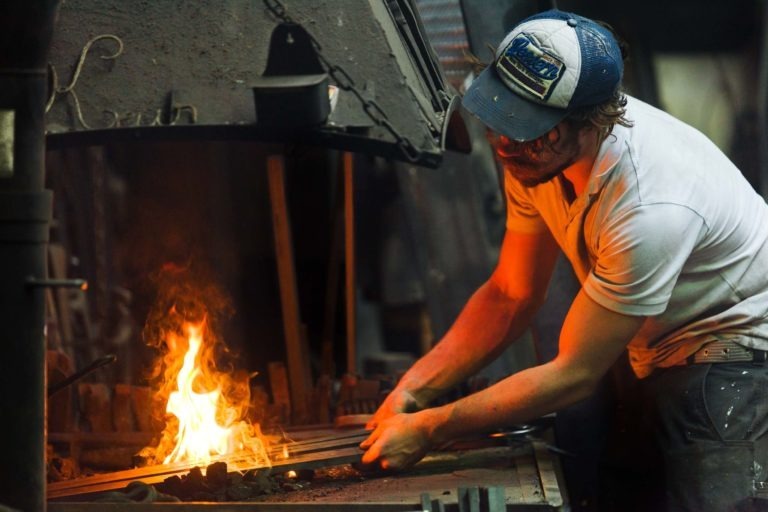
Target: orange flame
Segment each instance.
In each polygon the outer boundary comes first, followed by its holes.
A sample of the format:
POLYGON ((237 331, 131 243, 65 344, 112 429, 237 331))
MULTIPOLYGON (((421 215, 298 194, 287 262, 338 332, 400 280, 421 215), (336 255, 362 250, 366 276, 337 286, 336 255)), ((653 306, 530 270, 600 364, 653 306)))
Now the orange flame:
POLYGON ((234 467, 271 467, 268 452, 268 440, 261 432, 258 424, 251 424, 246 418, 250 401, 247 373, 230 375, 216 369, 211 342, 206 341, 206 336, 211 334, 204 320, 196 323, 184 322, 181 330, 183 335, 170 331, 166 333, 166 379, 163 388, 167 397, 165 411, 169 417, 158 447, 145 449, 143 454, 163 463, 190 462, 208 464, 226 455, 236 455, 227 462, 234 467), (182 360, 180 369, 177 363, 182 360))
POLYGON ((242 469, 272 466, 268 454, 270 439, 262 433, 258 424, 250 421, 251 405, 250 375, 242 370, 237 370, 230 364, 231 356, 216 331, 221 319, 234 313, 229 300, 207 275, 204 269, 193 269, 191 264, 184 267, 169 265, 155 276, 158 286, 157 300, 150 310, 144 330, 144 340, 161 354, 152 365, 149 381, 156 388, 154 414, 159 428, 164 427, 157 445, 144 448, 140 453, 149 464, 178 463, 207 464, 216 460, 224 460, 230 468, 242 469))

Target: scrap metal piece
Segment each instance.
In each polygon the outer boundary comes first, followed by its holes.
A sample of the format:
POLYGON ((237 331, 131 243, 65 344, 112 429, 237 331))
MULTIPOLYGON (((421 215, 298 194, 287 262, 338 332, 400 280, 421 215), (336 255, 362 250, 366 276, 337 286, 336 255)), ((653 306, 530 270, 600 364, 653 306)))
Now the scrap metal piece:
POLYGON ((480 512, 480 493, 478 487, 460 487, 458 490, 458 498, 459 512, 480 512))
POLYGON ((430 494, 425 492, 420 495, 421 508, 422 512, 445 512, 445 504, 439 499, 431 499, 430 494))
POLYGON ((490 487, 484 487, 480 488, 480 493, 481 503, 483 507, 483 512, 505 512, 506 508, 505 495, 504 487, 500 486, 494 486, 490 487))

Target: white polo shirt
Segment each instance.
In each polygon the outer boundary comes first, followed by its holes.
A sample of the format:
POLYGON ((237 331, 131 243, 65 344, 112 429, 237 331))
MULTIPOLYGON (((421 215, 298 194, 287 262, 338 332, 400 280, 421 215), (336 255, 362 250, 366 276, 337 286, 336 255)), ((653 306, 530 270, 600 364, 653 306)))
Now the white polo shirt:
POLYGON ((768 206, 721 151, 701 133, 669 115, 634 98, 628 97, 627 117, 635 123, 631 129, 617 125, 601 147, 584 192, 571 204, 567 202, 559 178, 529 189, 510 177, 505 177, 509 230, 531 233, 549 229, 571 263, 586 294, 605 308, 624 314, 648 317, 628 347, 632 365, 639 378, 649 375, 654 368, 679 365, 705 343, 725 338, 749 347, 768 351, 768 206))

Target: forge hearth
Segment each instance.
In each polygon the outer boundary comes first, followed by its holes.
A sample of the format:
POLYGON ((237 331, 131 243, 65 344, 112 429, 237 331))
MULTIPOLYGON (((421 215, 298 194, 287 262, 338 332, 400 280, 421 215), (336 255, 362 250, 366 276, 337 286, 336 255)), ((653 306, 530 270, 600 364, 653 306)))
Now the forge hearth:
MULTIPOLYGON (((173 494, 186 500, 216 502, 226 501, 233 510, 267 510, 278 505, 281 510, 392 510, 412 510, 427 503, 428 507, 419 510, 471 510, 498 512, 506 510, 557 509, 564 504, 556 458, 544 442, 517 439, 509 443, 499 443, 497 439, 479 443, 473 448, 432 453, 412 469, 398 474, 367 472, 349 464, 338 464, 321 450, 312 452, 314 457, 327 457, 304 465, 300 462, 282 461, 269 471, 225 472, 222 463, 209 467, 206 474, 199 468, 192 468, 171 476, 157 476, 155 485, 134 483, 106 493, 94 493, 95 485, 82 487, 79 494, 58 498, 48 504, 50 510, 65 512, 73 510, 96 510, 106 502, 132 502, 134 508, 125 510, 141 510, 153 500, 167 502, 173 494), (288 467, 296 467, 295 476, 285 473, 288 467), (476 498, 478 508, 468 508, 476 498)), ((340 442, 339 435, 350 441, 360 434, 324 431, 325 437, 299 441, 296 445, 319 446, 340 442)), ((217 503, 187 505, 184 511, 215 509, 217 503)))

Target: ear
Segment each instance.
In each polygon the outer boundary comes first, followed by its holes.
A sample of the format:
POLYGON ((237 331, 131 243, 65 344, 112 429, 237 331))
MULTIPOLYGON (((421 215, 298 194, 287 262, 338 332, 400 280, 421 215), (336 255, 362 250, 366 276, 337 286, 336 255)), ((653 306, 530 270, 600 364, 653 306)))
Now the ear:
POLYGON ((563 134, 568 132, 571 128, 566 121, 561 121, 546 133, 542 138, 547 141, 550 145, 558 142, 562 138, 563 134))

